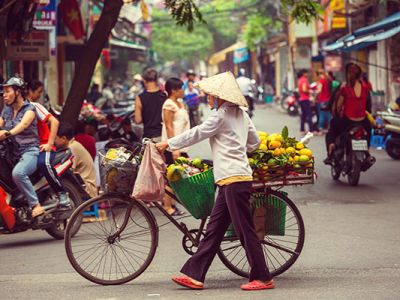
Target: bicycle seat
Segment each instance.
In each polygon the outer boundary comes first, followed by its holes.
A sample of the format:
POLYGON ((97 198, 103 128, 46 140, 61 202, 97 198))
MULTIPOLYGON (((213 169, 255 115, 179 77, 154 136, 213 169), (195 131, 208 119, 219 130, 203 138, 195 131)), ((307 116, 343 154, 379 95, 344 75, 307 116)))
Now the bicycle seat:
POLYGON ((52 165, 55 165, 64 163, 72 154, 71 150, 69 149, 63 149, 56 152, 55 153, 55 154, 52 165))

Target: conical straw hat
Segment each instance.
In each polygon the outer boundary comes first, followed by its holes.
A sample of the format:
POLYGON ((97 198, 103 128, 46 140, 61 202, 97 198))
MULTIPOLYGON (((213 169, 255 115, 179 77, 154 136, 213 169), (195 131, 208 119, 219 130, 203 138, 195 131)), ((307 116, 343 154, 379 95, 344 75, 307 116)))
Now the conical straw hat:
POLYGON ((240 89, 233 74, 230 71, 222 73, 207 78, 200 81, 200 82, 196 85, 206 93, 237 105, 245 107, 249 107, 248 106, 247 102, 240 89))

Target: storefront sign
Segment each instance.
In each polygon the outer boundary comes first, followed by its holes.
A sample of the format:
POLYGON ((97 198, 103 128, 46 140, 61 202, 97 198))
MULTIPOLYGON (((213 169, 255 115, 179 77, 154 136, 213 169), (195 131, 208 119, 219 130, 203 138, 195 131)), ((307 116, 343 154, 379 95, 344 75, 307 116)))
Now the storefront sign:
POLYGON ((331 0, 330 4, 330 8, 333 13, 331 27, 333 29, 341 29, 346 28, 346 19, 344 15, 346 11, 345 8, 345 0, 331 0))
POLYGON ((233 61, 236 65, 237 64, 247 61, 249 58, 249 53, 247 47, 242 47, 244 48, 241 48, 234 50, 234 56, 233 61))
POLYGON ((329 55, 325 57, 324 66, 325 64, 325 70, 328 71, 337 72, 342 71, 343 64, 341 56, 331 55, 329 55))
POLYGON ((24 40, 20 42, 15 38, 11 38, 7 39, 6 44, 6 60, 17 61, 45 61, 49 60, 49 31, 31 31, 28 35, 24 40))
POLYGON ((33 21, 33 25, 36 29, 43 30, 48 30, 50 33, 50 37, 49 39, 51 55, 54 56, 56 55, 56 49, 57 45, 56 38, 57 16, 57 0, 48 0, 47 5, 43 5, 38 7, 33 21))

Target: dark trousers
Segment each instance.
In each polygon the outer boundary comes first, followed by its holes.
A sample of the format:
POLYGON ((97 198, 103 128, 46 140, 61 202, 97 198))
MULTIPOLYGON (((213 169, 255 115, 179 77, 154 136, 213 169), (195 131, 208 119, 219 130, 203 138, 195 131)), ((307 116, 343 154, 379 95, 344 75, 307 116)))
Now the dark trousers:
POLYGON ((329 129, 326 135, 326 144, 327 152, 329 148, 329 144, 333 144, 336 142, 336 138, 341 134, 348 130, 349 130, 350 127, 355 126, 361 126, 365 128, 369 137, 367 139, 368 145, 370 145, 371 131, 371 125, 367 117, 364 120, 360 121, 353 121, 347 118, 333 117, 330 122, 329 129))
POLYGON ((305 131, 305 123, 308 123, 309 129, 309 131, 313 131, 312 117, 311 104, 309 100, 303 100, 299 102, 301 110, 301 124, 300 129, 301 131, 305 131))
POLYGON ((198 250, 182 267, 181 272, 198 281, 204 282, 206 274, 220 246, 222 240, 227 229, 232 221, 234 229, 239 238, 242 245, 245 249, 247 258, 251 268, 249 281, 256 280, 268 281, 271 277, 265 261, 263 250, 260 242, 255 232, 249 202, 251 191, 251 182, 237 182, 229 185, 220 187, 216 201, 208 224, 206 230, 205 237, 200 243, 198 250))
POLYGON ((49 184, 53 191, 57 193, 64 192, 64 189, 58 177, 58 175, 56 171, 51 164, 54 158, 55 153, 53 152, 47 152, 43 151, 39 153, 38 162, 38 167, 43 175, 44 175, 49 184))

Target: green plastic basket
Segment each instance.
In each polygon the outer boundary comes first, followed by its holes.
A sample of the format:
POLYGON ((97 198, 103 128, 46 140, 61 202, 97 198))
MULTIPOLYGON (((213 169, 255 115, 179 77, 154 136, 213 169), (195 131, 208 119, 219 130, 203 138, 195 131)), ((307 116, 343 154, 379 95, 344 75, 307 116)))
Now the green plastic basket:
MULTIPOLYGON (((263 211, 261 214, 263 219, 265 235, 272 235, 283 236, 285 235, 286 215, 286 203, 280 200, 281 199, 272 195, 268 195, 268 197, 263 193, 255 193, 251 195, 250 203, 251 201, 252 215, 254 216, 255 211, 262 209, 263 211)), ((225 234, 225 237, 232 237, 236 236, 233 225, 231 223, 225 234)), ((285 195, 288 194, 284 192, 279 192, 285 195)))
POLYGON ((187 178, 182 178, 181 180, 174 182, 170 182, 170 186, 171 186, 176 196, 182 205, 197 219, 201 219, 205 218, 210 215, 214 204, 215 192, 214 176, 211 168, 205 172, 194 175, 187 178))

